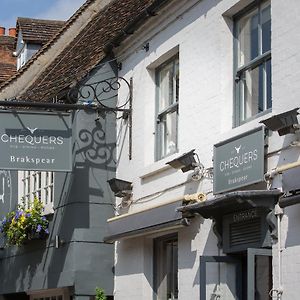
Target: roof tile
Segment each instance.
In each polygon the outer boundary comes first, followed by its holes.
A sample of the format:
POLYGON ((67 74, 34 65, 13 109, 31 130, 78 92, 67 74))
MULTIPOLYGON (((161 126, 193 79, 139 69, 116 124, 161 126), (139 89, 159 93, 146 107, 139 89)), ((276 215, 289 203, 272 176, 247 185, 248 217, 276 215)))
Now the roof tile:
POLYGON ((43 44, 49 41, 64 25, 65 21, 50 20, 46 20, 27 18, 23 18, 19 17, 17 20, 17 35, 21 30, 22 34, 23 41, 34 43, 43 44))

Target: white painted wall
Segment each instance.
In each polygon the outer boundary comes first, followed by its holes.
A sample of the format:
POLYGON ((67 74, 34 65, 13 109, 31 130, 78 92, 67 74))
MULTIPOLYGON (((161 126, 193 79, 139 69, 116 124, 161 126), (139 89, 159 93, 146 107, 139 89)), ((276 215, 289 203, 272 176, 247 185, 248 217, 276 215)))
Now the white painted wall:
MULTIPOLYGON (((127 210, 133 211, 167 201, 184 194, 203 192, 212 198, 212 183, 208 178, 196 183, 190 180, 190 173, 183 173, 170 168, 164 163, 194 148, 206 168, 212 167, 213 145, 219 142, 258 126, 259 121, 277 113, 296 107, 300 105, 300 90, 298 86, 300 79, 299 63, 300 59, 300 4, 298 0, 272 1, 272 44, 273 112, 233 129, 233 26, 230 13, 238 11, 250 1, 246 0, 204 0, 200 1, 188 0, 186 1, 175 1, 151 20, 118 48, 116 54, 122 64, 120 75, 128 79, 133 76, 133 156, 131 162, 128 158, 128 124, 124 121, 120 121, 118 130, 119 134, 117 149, 118 162, 117 177, 133 182, 133 203, 127 210), (179 115, 179 152, 158 162, 154 161, 155 125, 155 93, 154 68, 167 58, 171 50, 179 49, 180 78, 179 115), (147 52, 141 48, 148 41, 151 49, 147 52)), ((141 237, 118 242, 116 246, 116 260, 115 299, 130 300, 152 299, 151 285, 152 267, 151 255, 152 248, 151 237, 141 237)), ((179 230, 179 299, 199 299, 199 255, 217 255, 216 239, 211 229, 210 220, 203 221, 200 217, 194 220, 190 227, 179 230)), ((300 266, 300 242, 298 231, 300 224, 300 205, 285 209, 282 225, 283 275, 284 299, 296 299, 300 292, 299 282, 300 266)), ((285 163, 299 159, 299 147, 278 152, 268 159, 268 170, 285 163)), ((300 137, 298 134, 281 137, 274 131, 269 140, 269 152, 279 149, 300 137)), ((274 249, 274 286, 278 288, 278 271, 276 245, 274 249)), ((281 178, 277 177, 272 186, 281 188, 281 178)), ((127 97, 125 90, 120 95, 121 102, 127 97)))

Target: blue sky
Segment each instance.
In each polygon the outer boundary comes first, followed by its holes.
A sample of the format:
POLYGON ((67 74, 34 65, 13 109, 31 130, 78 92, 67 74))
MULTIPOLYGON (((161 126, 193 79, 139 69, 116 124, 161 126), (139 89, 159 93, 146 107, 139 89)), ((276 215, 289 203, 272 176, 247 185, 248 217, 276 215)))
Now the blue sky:
POLYGON ((65 20, 69 18, 86 0, 0 0, 0 26, 7 27, 5 28, 15 27, 17 17, 27 17, 45 19, 61 20, 65 20))

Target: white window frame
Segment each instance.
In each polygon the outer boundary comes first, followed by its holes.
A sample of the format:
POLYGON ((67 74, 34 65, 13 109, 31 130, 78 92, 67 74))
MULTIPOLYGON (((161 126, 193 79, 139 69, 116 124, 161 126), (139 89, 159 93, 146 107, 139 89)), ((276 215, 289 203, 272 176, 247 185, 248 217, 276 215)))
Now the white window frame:
POLYGON ((19 183, 19 198, 20 203, 24 203, 26 207, 30 207, 30 205, 33 201, 36 196, 43 204, 44 206, 44 214, 48 214, 53 213, 54 195, 54 172, 44 171, 18 171, 19 183))
POLYGON ((156 83, 157 88, 156 113, 156 160, 159 160, 178 151, 178 120, 179 98, 179 55, 177 54, 169 59, 158 67, 155 71, 156 83), (164 70, 170 67, 172 68, 172 84, 168 87, 172 86, 172 90, 169 89, 169 92, 172 96, 167 99, 169 103, 165 103, 164 107, 161 107, 162 102, 161 91, 161 75, 164 70), (167 120, 172 114, 175 114, 175 124, 174 128, 169 128, 167 120), (173 142, 172 149, 168 143, 168 136, 175 135, 175 140, 171 142, 173 142))
POLYGON ((23 66, 24 66, 26 62, 27 52, 27 46, 25 42, 24 45, 18 54, 17 61, 17 70, 18 70, 23 66))
MULTIPOLYGON (((267 68, 270 67, 270 73, 268 76, 272 77, 271 62, 271 50, 263 52, 262 49, 262 29, 261 22, 262 11, 269 6, 271 7, 271 0, 259 0, 252 3, 241 12, 234 17, 235 29, 235 71, 235 81, 236 85, 235 92, 236 103, 235 118, 235 126, 238 126, 262 114, 264 114, 270 111, 272 106, 272 97, 271 86, 268 85, 267 68), (241 22, 249 16, 251 16, 254 12, 258 12, 258 33, 257 37, 258 49, 258 55, 254 58, 249 58, 249 61, 244 61, 245 57, 242 56, 241 47, 240 43, 242 43, 239 39, 239 27, 241 22), (250 73, 252 70, 261 71, 262 77, 261 85, 262 93, 262 99, 258 99, 257 106, 257 112, 252 114, 252 109, 254 110, 255 105, 254 98, 251 97, 247 102, 246 93, 247 85, 253 85, 255 90, 256 81, 252 80, 250 73), (268 99, 267 90, 271 91, 268 99), (257 68, 263 68, 260 70, 257 68)), ((257 84, 257 97, 260 98, 258 83, 257 84)))

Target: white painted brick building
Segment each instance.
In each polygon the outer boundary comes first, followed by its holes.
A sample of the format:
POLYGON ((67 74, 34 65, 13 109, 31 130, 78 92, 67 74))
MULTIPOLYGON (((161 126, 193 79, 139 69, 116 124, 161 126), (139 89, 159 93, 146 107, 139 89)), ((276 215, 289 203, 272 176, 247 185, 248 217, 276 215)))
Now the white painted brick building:
MULTIPOLYGON (((213 293, 221 293, 221 299, 250 299, 247 291, 252 283, 256 293, 255 299, 267 299, 268 291, 277 299, 297 299, 299 292, 300 239, 298 233, 300 210, 299 203, 285 208, 280 218, 280 231, 269 246, 254 247, 261 249, 272 249, 272 260, 261 261, 261 269, 256 269, 251 283, 250 265, 246 258, 247 248, 231 253, 224 253, 223 248, 218 248, 218 239, 213 231, 211 219, 201 217, 201 204, 192 212, 199 211, 200 215, 193 215, 188 226, 171 223, 142 224, 171 203, 183 204, 184 195, 204 193, 208 203, 233 191, 243 190, 239 196, 231 196, 236 203, 226 213, 236 213, 247 208, 238 204, 257 195, 262 198, 271 189, 278 188, 279 192, 272 199, 276 202, 283 187, 282 175, 277 174, 266 184, 262 178, 255 184, 229 189, 221 195, 213 194, 213 182, 210 176, 214 157, 214 145, 230 139, 262 126, 259 121, 300 106, 300 91, 297 84, 300 80, 299 62, 300 58, 300 2, 295 0, 280 1, 276 0, 253 2, 249 0, 194 0, 178 1, 174 0, 162 8, 116 48, 116 55, 122 64, 119 75, 132 82, 132 127, 129 119, 119 121, 117 148, 117 177, 132 183, 132 194, 130 200, 118 199, 120 216, 108 221, 112 224, 124 220, 124 229, 112 233, 111 239, 116 240, 115 277, 115 299, 129 300, 172 299, 204 299, 199 289, 205 289, 206 299, 211 299, 213 293), (200 180, 193 180, 191 171, 184 173, 165 164, 192 149, 197 153, 204 167, 203 176, 200 180), (206 269, 206 282, 201 275, 200 256, 222 256, 235 257, 242 265, 242 278, 235 268, 227 267, 239 265, 232 262, 220 263, 206 269), (249 197, 242 192, 261 190, 249 197), (170 268, 163 263, 171 257, 173 261, 170 268), (269 44, 270 18, 271 22, 271 49, 269 44), (262 280, 263 272, 272 279, 262 280), (243 85, 243 95, 237 91, 243 85), (240 29, 240 36, 236 35, 238 25, 240 29), (282 251, 278 252, 278 240, 282 251), (129 223, 132 228, 125 231, 129 223), (238 287, 243 290, 239 296, 238 287), (163 89, 167 87, 167 95, 163 89)), ((299 159, 298 133, 279 136, 277 132, 271 130, 266 134, 265 173, 299 159)), ((271 207, 275 226, 277 226, 275 208, 271 207)), ((127 96, 121 90, 119 97, 121 103, 127 96)), ((288 190, 284 196, 290 196, 288 190)), ((293 169, 298 177, 297 169, 293 169)))

